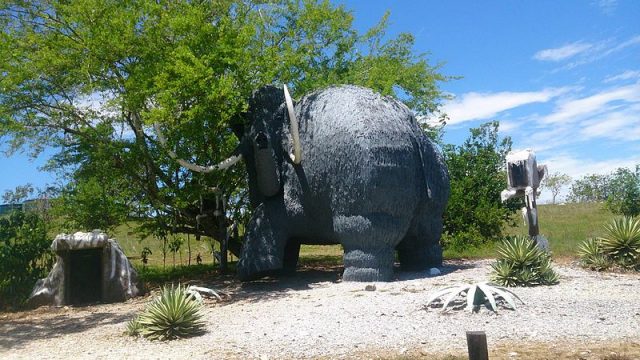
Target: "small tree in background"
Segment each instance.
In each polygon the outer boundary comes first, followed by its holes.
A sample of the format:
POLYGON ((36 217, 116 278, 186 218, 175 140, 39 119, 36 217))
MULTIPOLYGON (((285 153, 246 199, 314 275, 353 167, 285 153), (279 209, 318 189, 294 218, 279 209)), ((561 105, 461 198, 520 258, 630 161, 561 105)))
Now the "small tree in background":
POLYGON ((470 129, 471 135, 461 146, 445 145, 443 149, 451 181, 451 192, 444 218, 444 225, 443 246, 458 249, 462 249, 470 245, 474 246, 501 238, 503 224, 510 219, 510 215, 521 206, 517 201, 511 200, 505 203, 501 202, 500 192, 508 185, 504 168, 506 155, 511 149, 512 142, 509 136, 499 140, 498 132, 499 122, 494 121, 482 125, 477 128, 470 129))
POLYGON ((607 206, 613 213, 631 217, 640 215, 640 165, 636 165, 635 171, 627 168, 619 168, 610 176, 609 189, 609 195, 606 202, 607 206))
POLYGON ((608 175, 595 174, 591 174, 582 177, 574 182, 571 187, 570 193, 567 198, 568 201, 573 202, 597 202, 606 201, 609 189, 608 185, 610 180, 608 175))
POLYGON ((552 174, 545 177, 542 182, 542 187, 550 190, 552 194, 552 204, 556 204, 556 199, 563 187, 570 184, 572 179, 569 175, 557 172, 552 174))
POLYGON ((640 165, 636 165, 634 170, 627 168, 619 168, 614 172, 608 175, 592 174, 576 180, 572 186, 568 200, 574 202, 605 202, 607 208, 615 214, 634 217, 640 215, 640 165))

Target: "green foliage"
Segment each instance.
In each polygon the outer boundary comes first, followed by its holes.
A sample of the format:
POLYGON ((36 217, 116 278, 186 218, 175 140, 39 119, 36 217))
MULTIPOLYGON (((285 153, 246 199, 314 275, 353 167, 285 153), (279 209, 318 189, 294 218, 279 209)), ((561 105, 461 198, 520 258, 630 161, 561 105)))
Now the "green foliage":
POLYGON ((491 122, 482 125, 478 128, 472 128, 470 137, 460 146, 448 145, 444 146, 444 154, 451 181, 451 193, 444 217, 444 226, 443 245, 448 248, 460 249, 471 246, 477 246, 490 241, 501 238, 503 225, 510 220, 511 213, 519 207, 515 201, 501 202, 500 193, 508 186, 504 170, 506 154, 511 150, 511 140, 508 136, 500 141, 498 134, 499 122, 491 122))
MULTIPOLYGON (((206 279, 219 274, 218 269, 213 264, 197 264, 199 265, 183 266, 178 266, 165 268, 161 266, 155 266, 151 265, 147 266, 136 266, 136 268, 140 282, 149 287, 160 286, 166 283, 173 282, 182 282, 199 279, 206 279)), ((235 263, 230 263, 231 268, 230 271, 233 271, 235 263)))
POLYGON ((506 286, 523 286, 552 285, 558 283, 559 279, 558 275, 551 269, 551 260, 550 255, 538 247, 527 237, 517 237, 505 240, 502 244, 498 246, 498 256, 496 262, 491 265, 493 270, 492 275, 492 280, 501 285, 506 286))
POLYGON ((33 193, 34 189, 32 184, 28 183, 28 184, 18 186, 13 190, 8 190, 3 194, 2 199, 5 204, 17 204, 21 203, 29 198, 33 193))
POLYGON ((636 216, 640 215, 640 165, 636 165, 635 170, 624 168, 619 168, 613 173, 606 175, 588 175, 574 182, 568 200, 576 202, 586 202, 605 201, 607 206, 613 213, 628 216, 636 216))
POLYGON ((578 248, 578 256, 579 256, 581 265, 592 270, 601 271, 608 269, 612 265, 612 261, 603 253, 599 240, 593 238, 589 238, 580 244, 578 248))
POLYGON ((197 335, 204 331, 204 324, 202 321, 202 306, 201 302, 194 300, 192 296, 187 292, 186 288, 180 285, 176 287, 172 286, 162 288, 160 296, 151 302, 138 317, 134 319, 127 324, 127 333, 131 335, 140 335, 153 340, 169 340, 197 335))
POLYGON ((125 334, 131 336, 139 336, 142 329, 142 325, 140 324, 139 319, 138 317, 137 317, 127 322, 126 327, 125 334))
POLYGON ((590 174, 574 181, 571 187, 571 191, 567 198, 568 201, 573 202, 593 202, 606 201, 609 189, 608 187, 609 179, 609 175, 590 174))
POLYGON ((640 165, 636 165, 635 171, 625 168, 619 168, 611 175, 609 183, 609 195, 607 198, 607 206, 613 213, 631 217, 640 215, 640 165))
POLYGON ((599 246, 604 254, 620 266, 629 268, 634 267, 640 267, 640 218, 635 218, 626 217, 616 219, 612 222, 604 226, 606 232, 602 237, 598 238, 599 246))
POLYGON ((148 262, 148 257, 153 254, 150 248, 145 246, 141 252, 141 260, 143 264, 143 265, 145 268, 148 262))
POLYGON ((184 239, 180 237, 174 237, 168 244, 168 248, 171 253, 172 253, 173 259, 173 264, 175 267, 176 261, 176 253, 178 253, 179 252, 181 247, 184 242, 184 239))
POLYGON ((19 210, 15 210, 5 216, 0 217, 0 309, 11 307, 20 307, 24 304, 33 287, 38 279, 45 277, 52 265, 53 259, 50 249, 51 242, 47 237, 47 225, 37 212, 26 212, 19 210))
POLYGON ((482 305, 488 305, 490 310, 497 312, 498 304, 496 300, 500 299, 509 306, 512 310, 516 310, 516 305, 513 297, 522 302, 522 300, 514 293, 508 289, 485 282, 474 284, 470 284, 458 285, 447 287, 436 292, 430 296, 425 306, 428 307, 433 303, 435 304, 439 299, 442 299, 442 311, 445 311, 449 305, 454 303, 459 297, 466 298, 466 309, 476 313, 482 305))
POLYGON ((582 265, 587 268, 598 271, 605 270, 615 265, 625 269, 633 269, 640 270, 640 218, 635 218, 626 217, 614 219, 611 223, 604 225, 604 234, 600 237, 587 239, 579 246, 578 253, 582 265))
MULTIPOLYGON (((168 143, 178 156, 205 165, 222 161, 237 146, 250 93, 264 84, 288 84, 298 96, 329 85, 349 83, 367 86, 386 95, 398 96, 419 115, 440 116, 441 101, 447 97, 437 86, 446 79, 424 54, 413 54, 413 35, 402 33, 392 37, 386 33, 388 14, 372 29, 361 35, 354 29, 352 12, 327 0, 227 1, 176 1, 167 3, 154 1, 34 1, 0 0, 0 70, 0 138, 6 139, 12 151, 25 147, 35 156, 48 146, 59 150, 47 166, 70 184, 63 190, 62 212, 79 227, 108 229, 126 216, 140 214, 151 234, 156 231, 190 233, 220 239, 220 222, 214 221, 216 196, 210 189, 221 188, 230 213, 245 220, 248 215, 245 176, 242 167, 205 175, 184 170, 159 147, 149 125, 155 121, 164 127, 168 143)), ((239 244, 232 243, 229 250, 239 253, 239 244)))
POLYGON ((92 178, 81 178, 76 182, 71 183, 65 187, 59 197, 53 201, 53 213, 63 221, 62 228, 70 232, 79 230, 90 231, 94 229, 100 229, 104 231, 110 231, 125 220, 128 214, 128 209, 126 205, 119 201, 126 191, 121 188, 111 188, 105 185, 104 178, 90 177, 92 178))

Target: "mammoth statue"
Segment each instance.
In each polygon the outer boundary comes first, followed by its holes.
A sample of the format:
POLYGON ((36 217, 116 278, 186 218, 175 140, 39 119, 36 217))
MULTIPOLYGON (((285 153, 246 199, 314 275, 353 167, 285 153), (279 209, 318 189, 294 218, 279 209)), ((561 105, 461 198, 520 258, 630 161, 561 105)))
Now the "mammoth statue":
MULTIPOLYGON (((307 95, 294 105, 286 88, 267 86, 255 91, 249 102, 244 132, 235 156, 215 166, 203 167, 178 158, 169 150, 169 154, 190 170, 207 172, 225 168, 243 158, 247 168, 253 216, 246 228, 241 258, 236 266, 240 280, 251 280, 279 270, 295 270, 301 244, 341 244, 344 249, 344 281, 387 281, 392 279, 396 250, 402 270, 422 270, 442 264, 442 250, 439 244, 442 229, 442 215, 449 196, 449 178, 443 158, 432 142, 424 134, 411 111, 399 101, 378 94, 369 89, 355 86, 332 87, 307 95)), ((166 143, 157 126, 159 141, 166 143)))

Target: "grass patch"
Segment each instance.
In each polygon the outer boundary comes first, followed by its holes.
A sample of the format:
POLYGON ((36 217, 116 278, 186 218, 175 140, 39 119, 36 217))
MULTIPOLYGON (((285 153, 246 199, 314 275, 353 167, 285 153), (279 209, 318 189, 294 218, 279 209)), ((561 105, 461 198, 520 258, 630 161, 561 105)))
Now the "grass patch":
MULTIPOLYGON (((576 257, 579 244, 583 242, 586 238, 601 236, 604 232, 603 225, 610 222, 615 216, 608 210, 604 208, 604 204, 594 203, 572 203, 563 205, 539 205, 538 207, 540 234, 544 235, 549 241, 552 252, 554 256, 568 257, 576 257)), ((526 226, 521 219, 517 219, 517 226, 505 229, 506 235, 527 235, 528 231, 526 226)))
POLYGON ((323 265, 326 266, 339 266, 343 264, 343 249, 341 245, 301 245, 299 262, 299 266, 308 266, 310 267, 323 265))
MULTIPOLYGON (((555 205, 547 204, 538 206, 538 214, 540 230, 540 234, 544 235, 549 241, 552 253, 556 257, 577 257, 578 246, 587 238, 600 236, 604 234, 603 225, 611 221, 615 216, 600 203, 571 203, 562 205, 555 205)), ((457 259, 464 258, 471 259, 494 258, 497 253, 497 243, 488 243, 478 247, 470 247, 463 250, 446 249, 443 254, 445 259, 457 259)), ((524 236, 528 235, 527 227, 522 220, 519 212, 513 216, 516 221, 516 226, 505 226, 504 231, 505 235, 514 236, 524 236)))
MULTIPOLYGON (((136 222, 128 222, 120 225, 113 231, 108 234, 110 238, 115 238, 118 242, 127 256, 133 264, 142 266, 141 255, 142 251, 146 247, 150 249, 152 254, 148 256, 148 266, 163 266, 163 244, 162 240, 153 236, 149 236, 143 237, 136 232, 137 225, 136 222)), ((212 246, 215 251, 219 251, 219 243, 213 241, 208 237, 201 237, 201 241, 196 241, 195 236, 186 234, 178 234, 184 241, 179 250, 175 255, 175 264, 174 261, 174 254, 169 251, 167 245, 166 262, 164 265, 168 268, 174 266, 179 266, 191 264, 193 265, 197 264, 196 258, 199 253, 203 264, 213 264, 214 260, 212 254, 212 246), (191 257, 189 263, 189 245, 191 248, 191 257)), ((168 243, 172 240, 173 236, 169 236, 168 243)), ((230 256, 230 261, 234 260, 234 256, 230 256)))
MULTIPOLYGON (((152 266, 143 267, 138 265, 134 265, 138 273, 138 277, 147 287, 157 287, 169 282, 184 283, 190 280, 194 280, 205 279, 217 276, 220 274, 218 267, 211 264, 189 265, 172 267, 152 266)), ((229 264, 229 272, 233 273, 235 270, 235 262, 229 264)))
MULTIPOLYGON (((181 235, 186 240, 176 255, 176 266, 173 265, 173 253, 167 253, 166 265, 163 270, 162 251, 162 241, 151 236, 142 238, 135 232, 136 223, 127 223, 118 227, 110 236, 117 239, 124 251, 130 258, 145 280, 153 284, 161 284, 167 281, 175 281, 209 276, 217 273, 217 264, 215 267, 211 253, 212 241, 204 236, 201 241, 196 241, 194 236, 181 235), (147 268, 143 269, 140 254, 146 246, 152 251, 147 268), (188 262, 188 241, 191 245, 191 267, 187 266, 188 262), (196 267, 196 256, 199 252, 204 263, 196 267)), ((548 205, 539 205, 540 232, 548 238, 554 257, 577 257, 577 250, 580 243, 590 237, 603 236, 603 225, 611 221, 615 216, 601 204, 584 204, 548 205)), ((341 245, 301 245, 299 265, 304 266, 317 266, 321 265, 336 266, 342 265, 343 250, 341 245)), ((466 259, 494 258, 497 253, 497 243, 489 243, 482 246, 458 250, 444 250, 444 259, 466 259)), ((517 226, 504 228, 506 235, 526 235, 528 231, 519 214, 515 214, 517 226)), ((236 258, 230 255, 230 271, 233 271, 236 258)), ((215 250, 219 250, 217 242, 212 242, 215 250)))

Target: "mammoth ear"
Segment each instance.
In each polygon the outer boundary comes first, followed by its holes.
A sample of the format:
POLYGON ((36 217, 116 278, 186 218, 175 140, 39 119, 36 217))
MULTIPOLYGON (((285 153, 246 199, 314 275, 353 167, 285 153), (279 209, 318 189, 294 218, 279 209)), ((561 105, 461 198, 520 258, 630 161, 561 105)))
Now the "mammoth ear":
POLYGON ((276 195, 280 189, 280 178, 277 165, 272 148, 266 135, 262 131, 254 138, 255 167, 257 178, 258 187, 260 191, 264 196, 268 197, 276 195))

